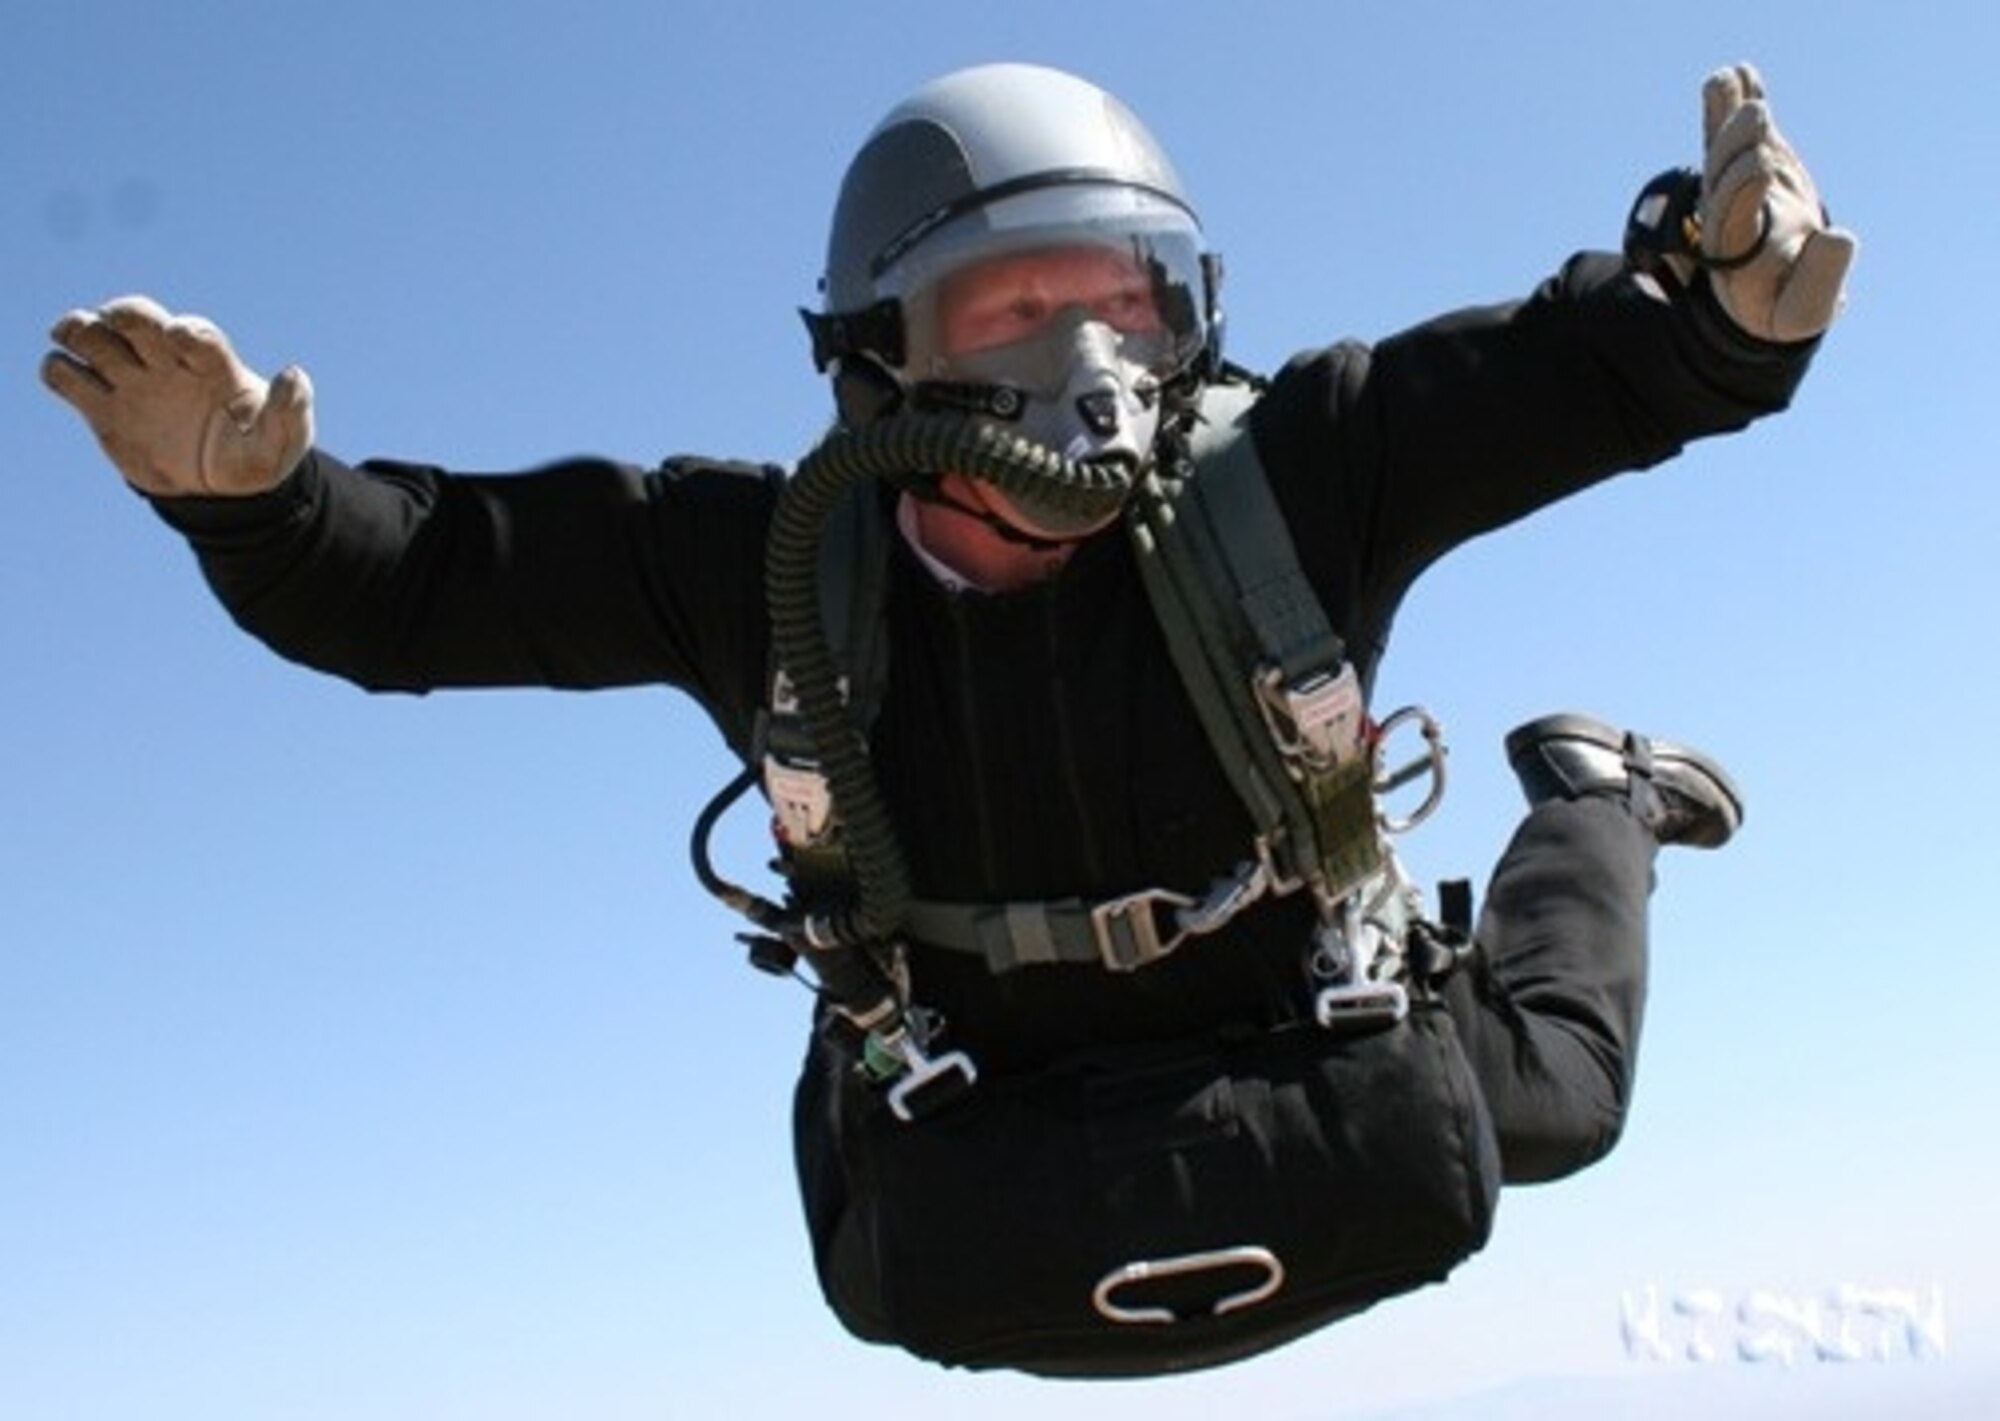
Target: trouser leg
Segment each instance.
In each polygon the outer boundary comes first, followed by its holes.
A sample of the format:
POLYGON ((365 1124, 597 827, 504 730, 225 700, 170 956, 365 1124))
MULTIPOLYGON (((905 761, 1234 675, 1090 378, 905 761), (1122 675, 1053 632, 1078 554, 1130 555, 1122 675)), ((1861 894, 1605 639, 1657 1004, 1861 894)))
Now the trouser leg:
POLYGON ((1634 814, 1623 796, 1588 795, 1542 802, 1526 816, 1493 873, 1475 935, 1475 952, 1447 986, 1448 1002, 1495 1123, 1507 1182, 1522 1183, 1558 1178, 1603 1157, 1620 1136, 1632 1087, 1646 988, 1647 908, 1658 841, 1634 814))

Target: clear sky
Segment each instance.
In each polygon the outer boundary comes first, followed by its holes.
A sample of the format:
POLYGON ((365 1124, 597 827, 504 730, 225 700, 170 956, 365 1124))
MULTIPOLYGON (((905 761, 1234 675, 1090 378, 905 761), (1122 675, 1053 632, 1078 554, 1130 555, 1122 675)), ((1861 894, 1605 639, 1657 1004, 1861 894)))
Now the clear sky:
MULTIPOLYGON (((1996 759, 1994 355, 2000 40, 1985 4, 1268 4, 296 4, 15 3, 0 33, 0 666, 0 1415, 9 1418, 664 1418, 804 1409, 1088 1421, 1641 1414, 1705 1388, 1746 1415, 1970 1415, 2000 1374, 2000 1208, 1994 1201, 1996 759), (1577 707, 1711 749, 1745 785, 1749 823, 1726 853, 1662 859, 1651 1010, 1634 1120, 1615 1156, 1569 1183, 1505 1196, 1493 1243, 1449 1282, 1249 1364, 1177 1381, 1092 1386, 951 1373, 847 1339, 817 1299, 791 1184, 787 1113, 807 999, 749 971, 684 862, 688 821, 730 769, 706 724, 666 692, 373 697, 283 663, 234 630, 188 558, 33 375, 61 311, 139 289, 220 321, 255 365, 306 364, 328 448, 506 470, 585 450, 648 463, 679 450, 794 461, 827 414, 794 308, 813 301, 827 215, 846 157, 887 106, 937 71, 997 57, 1069 66, 1127 98, 1173 152, 1227 261, 1231 351, 1250 365, 1525 291, 1575 248, 1615 243, 1630 195, 1655 171, 1697 159, 1699 80, 1717 63, 1752 58, 1836 215, 1863 238, 1846 314, 1789 415, 1553 510, 1447 560, 1406 603, 1380 702, 1428 704, 1455 747, 1445 808, 1404 847, 1419 874, 1484 876, 1521 807, 1498 741, 1528 715, 1577 707), (1747 1365, 1742 1308, 1779 1300, 1834 1316, 1841 1286, 1916 1297, 1943 1358, 1747 1365), (1635 1360, 1620 1331, 1651 1297, 1667 1359, 1635 1360)), ((722 857, 746 875, 761 861, 756 824, 732 824, 722 857)))

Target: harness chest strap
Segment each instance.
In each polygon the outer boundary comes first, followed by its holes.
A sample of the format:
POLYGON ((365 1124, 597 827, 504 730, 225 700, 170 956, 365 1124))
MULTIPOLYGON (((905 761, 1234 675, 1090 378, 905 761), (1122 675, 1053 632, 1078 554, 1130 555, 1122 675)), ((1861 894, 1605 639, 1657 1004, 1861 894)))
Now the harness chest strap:
POLYGON ((952 903, 918 900, 911 903, 904 925, 912 937, 926 944, 980 955, 994 974, 1032 965, 1066 964, 1095 965, 1114 972, 1137 970, 1170 954, 1188 939, 1218 930, 1271 889, 1271 875, 1263 863, 1245 860, 1230 877, 1220 880, 1201 898, 1162 888, 1147 889, 1096 903, 1075 899, 997 903, 952 903))

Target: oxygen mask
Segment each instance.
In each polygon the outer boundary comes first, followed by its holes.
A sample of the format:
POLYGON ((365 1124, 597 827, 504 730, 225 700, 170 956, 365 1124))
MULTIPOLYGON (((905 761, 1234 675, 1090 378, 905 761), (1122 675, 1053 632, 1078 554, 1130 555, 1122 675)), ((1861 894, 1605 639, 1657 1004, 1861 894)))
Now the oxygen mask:
MULTIPOLYGON (((1171 357, 1171 339, 1159 332, 1124 332, 1077 303, 1064 309, 1030 335, 1011 342, 945 358, 937 364, 937 379, 923 382, 915 392, 917 405, 962 410, 1080 464, 1115 467, 1127 480, 1135 480, 1150 461, 1160 422, 1161 381, 1155 371, 1171 357)), ((1013 491, 1005 498, 1039 534, 1058 539, 1081 536, 1102 525, 1103 520, 1048 506, 1031 491, 1013 491)))

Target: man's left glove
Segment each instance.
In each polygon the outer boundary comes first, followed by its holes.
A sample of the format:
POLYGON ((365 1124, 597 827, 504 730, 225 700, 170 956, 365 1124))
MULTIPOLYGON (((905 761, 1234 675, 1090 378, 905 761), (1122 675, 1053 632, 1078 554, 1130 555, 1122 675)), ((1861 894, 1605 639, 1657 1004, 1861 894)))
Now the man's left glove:
POLYGON ((130 296, 109 303, 96 311, 74 310, 57 321, 50 335, 56 346, 41 364, 44 383, 86 419, 110 460, 132 487, 154 497, 250 495, 276 487, 302 459, 313 441, 312 386, 304 371, 290 366, 269 382, 245 365, 221 331, 200 316, 174 316, 148 297, 130 296))
POLYGON ((1772 122, 1761 79, 1752 65, 1738 64, 1711 73, 1703 87, 1704 166, 1699 207, 1701 264, 1708 268, 1712 288, 1727 315, 1748 334, 1772 342, 1798 342, 1823 334, 1840 309, 1844 277, 1859 245, 1850 232, 1830 226, 1812 178, 1772 122))

